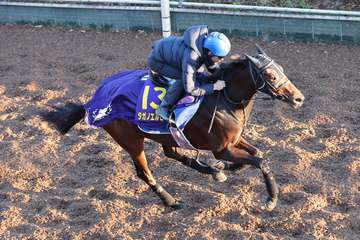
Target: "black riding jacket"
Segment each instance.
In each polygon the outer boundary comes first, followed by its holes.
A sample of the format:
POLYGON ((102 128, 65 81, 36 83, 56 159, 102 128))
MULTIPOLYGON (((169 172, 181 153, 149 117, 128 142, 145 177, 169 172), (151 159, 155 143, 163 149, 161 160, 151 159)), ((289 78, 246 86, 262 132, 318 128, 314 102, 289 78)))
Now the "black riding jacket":
POLYGON ((198 96, 207 95, 213 93, 213 84, 207 83, 199 83, 196 79, 196 73, 204 71, 204 67, 202 67, 204 60, 203 43, 208 33, 208 26, 203 25, 189 27, 184 33, 183 36, 174 36, 159 40, 154 44, 153 49, 148 59, 148 64, 151 69, 161 75, 171 78, 183 81, 184 88, 187 93, 194 96, 198 96))

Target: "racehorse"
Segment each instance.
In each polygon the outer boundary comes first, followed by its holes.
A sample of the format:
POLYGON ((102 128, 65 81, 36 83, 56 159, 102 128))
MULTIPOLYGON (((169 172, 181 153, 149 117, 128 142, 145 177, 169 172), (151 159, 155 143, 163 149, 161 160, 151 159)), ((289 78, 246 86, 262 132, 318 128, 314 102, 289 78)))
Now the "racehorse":
MULTIPOLYGON (((274 99, 280 99, 295 108, 301 107, 305 99, 304 95, 300 92, 284 73, 283 68, 267 55, 260 47, 256 45, 258 53, 254 56, 245 55, 244 59, 237 58, 223 64, 217 72, 207 78, 213 82, 220 78, 226 81, 226 87, 218 93, 206 96, 197 112, 186 126, 184 132, 194 147, 201 150, 210 150, 216 158, 227 164, 221 165, 224 170, 237 170, 247 165, 251 165, 258 169, 262 172, 269 197, 261 208, 270 211, 276 207, 279 191, 268 161, 258 156, 257 149, 245 140, 242 135, 243 130, 254 103, 256 93, 260 91, 269 95, 274 99)), ((175 159, 201 172, 211 173, 207 168, 203 168, 193 159, 177 153, 176 149, 177 145, 170 134, 151 134, 142 132, 135 124, 119 118, 102 127, 122 148, 129 153, 134 163, 138 177, 147 183, 150 187, 161 199, 165 205, 177 209, 183 206, 181 202, 174 199, 154 178, 149 168, 144 150, 144 139, 148 138, 162 144, 165 156, 175 159)), ((77 123, 85 117, 85 110, 83 105, 71 104, 50 113, 43 117, 49 122, 53 123, 62 134, 66 133, 77 123)))

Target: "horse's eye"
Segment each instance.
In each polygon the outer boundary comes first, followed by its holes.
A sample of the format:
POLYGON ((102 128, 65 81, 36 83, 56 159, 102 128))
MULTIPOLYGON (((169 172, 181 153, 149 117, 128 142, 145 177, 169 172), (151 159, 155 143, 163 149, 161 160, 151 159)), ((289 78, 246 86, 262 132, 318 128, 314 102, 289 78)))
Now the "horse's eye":
POLYGON ((276 71, 273 70, 273 69, 269 69, 265 71, 265 76, 268 80, 273 82, 274 81, 276 80, 278 76, 276 71))

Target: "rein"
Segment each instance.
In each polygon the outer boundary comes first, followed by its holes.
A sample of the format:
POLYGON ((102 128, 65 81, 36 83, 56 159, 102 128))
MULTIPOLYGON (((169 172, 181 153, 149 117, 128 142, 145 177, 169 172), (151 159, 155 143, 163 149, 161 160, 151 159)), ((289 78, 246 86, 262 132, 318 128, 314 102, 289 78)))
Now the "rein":
MULTIPOLYGON (((211 120, 208 131, 208 133, 209 135, 212 128, 214 120, 217 110, 218 103, 220 96, 219 92, 217 92, 216 102, 215 105, 211 120)), ((224 76, 224 72, 222 72, 222 78, 221 76, 222 80, 224 76)))
POLYGON ((258 100, 256 99, 267 100, 274 100, 273 98, 269 97, 257 97, 250 99, 244 99, 240 101, 237 101, 239 102, 233 100, 229 97, 227 92, 225 88, 223 91, 226 101, 231 104, 236 105, 243 105, 248 102, 258 100))
POLYGON ((212 128, 212 127, 214 120, 217 110, 217 107, 220 95, 218 91, 217 95, 216 102, 212 116, 212 118, 209 126, 208 133, 209 134, 212 128))

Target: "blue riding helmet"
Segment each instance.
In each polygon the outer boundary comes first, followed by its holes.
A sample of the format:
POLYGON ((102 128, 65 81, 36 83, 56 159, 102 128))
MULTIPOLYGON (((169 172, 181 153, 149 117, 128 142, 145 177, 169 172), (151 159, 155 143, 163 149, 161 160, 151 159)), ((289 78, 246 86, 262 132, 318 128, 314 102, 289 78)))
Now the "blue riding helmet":
POLYGON ((223 33, 215 32, 211 32, 208 36, 204 41, 204 45, 203 47, 211 51, 215 56, 224 57, 229 53, 231 48, 231 44, 229 40, 223 33))

